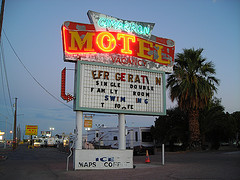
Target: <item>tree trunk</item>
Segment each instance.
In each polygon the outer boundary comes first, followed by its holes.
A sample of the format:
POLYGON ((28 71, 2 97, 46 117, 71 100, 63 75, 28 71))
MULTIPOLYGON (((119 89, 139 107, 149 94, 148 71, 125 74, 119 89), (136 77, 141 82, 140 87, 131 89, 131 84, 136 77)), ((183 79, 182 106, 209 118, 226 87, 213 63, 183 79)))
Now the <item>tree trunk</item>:
POLYGON ((193 150, 197 150, 201 149, 201 142, 200 135, 199 120, 198 122, 199 115, 199 111, 195 109, 189 111, 189 130, 190 134, 189 141, 189 148, 193 150))

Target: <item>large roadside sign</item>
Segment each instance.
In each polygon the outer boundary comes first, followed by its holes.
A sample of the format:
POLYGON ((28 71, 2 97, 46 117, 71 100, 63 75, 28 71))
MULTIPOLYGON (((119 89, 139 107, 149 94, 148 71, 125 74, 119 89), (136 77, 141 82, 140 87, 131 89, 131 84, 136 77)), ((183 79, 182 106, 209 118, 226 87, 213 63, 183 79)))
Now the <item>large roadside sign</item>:
POLYGON ((37 135, 38 131, 38 126, 36 125, 26 125, 25 131, 25 135, 37 135))
POLYGON ((124 67, 120 68, 116 66, 104 65, 97 63, 78 61, 76 84, 76 99, 74 109, 75 110, 98 112, 133 114, 150 115, 164 115, 166 112, 165 105, 166 101, 165 92, 165 73, 157 71, 143 70, 138 70, 128 67, 124 67))
MULTIPOLYGON (((123 117, 124 114, 145 115, 155 116, 160 115, 166 115, 166 100, 165 73, 169 73, 173 72, 175 44, 173 40, 152 35, 154 23, 125 20, 92 11, 88 11, 88 16, 91 24, 86 24, 67 21, 62 24, 63 56, 64 62, 71 62, 75 63, 75 70, 74 97, 65 94, 65 70, 62 71, 62 90, 61 92, 63 99, 69 101, 74 99, 74 110, 77 111, 77 119, 76 124, 81 130, 82 112, 91 112, 114 113, 119 114, 119 131, 122 132, 119 136, 119 150, 81 150, 81 133, 78 134, 78 142, 75 150, 74 165, 74 169, 110 169, 133 168, 133 150, 124 150, 124 128, 125 121, 123 117)), ((93 122, 85 121, 85 127, 91 126, 93 122)))

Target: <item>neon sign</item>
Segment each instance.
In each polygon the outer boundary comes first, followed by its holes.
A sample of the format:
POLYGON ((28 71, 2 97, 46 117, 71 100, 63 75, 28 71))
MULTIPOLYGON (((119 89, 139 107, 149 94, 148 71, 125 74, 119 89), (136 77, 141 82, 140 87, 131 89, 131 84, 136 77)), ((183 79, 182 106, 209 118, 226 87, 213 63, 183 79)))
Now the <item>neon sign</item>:
POLYGON ((124 33, 110 32, 77 31, 70 30, 63 27, 64 51, 69 54, 76 54, 80 55, 92 53, 122 54, 123 55, 133 56, 139 58, 150 60, 150 61, 164 65, 169 65, 171 60, 166 58, 166 56, 163 57, 162 54, 163 52, 168 53, 173 55, 174 51, 170 48, 161 43, 155 42, 148 40, 132 35, 124 33))
POLYGON ((145 22, 133 21, 125 20, 117 18, 107 15, 92 11, 89 10, 88 13, 87 13, 91 23, 93 24, 97 32, 98 31, 104 31, 119 32, 132 33, 138 36, 149 39, 151 38, 151 33, 155 24, 153 23, 145 22))
POLYGON ((147 69, 157 70, 171 73, 173 70, 174 58, 175 44, 173 40, 165 38, 158 37, 151 34, 154 24, 155 23, 150 23, 124 20, 92 11, 88 11, 88 14, 91 24, 87 24, 71 22, 68 21, 63 23, 62 29, 62 33, 64 57, 64 61, 75 62, 79 60, 104 63, 104 64, 108 64, 125 66, 139 68, 139 67, 147 69))
POLYGON ((138 25, 137 23, 125 21, 124 22, 121 20, 116 20, 102 17, 98 20, 98 24, 100 27, 109 28, 114 28, 116 30, 120 30, 128 32, 134 32, 140 35, 149 35, 150 33, 150 29, 149 25, 147 26, 143 26, 140 24, 138 25))

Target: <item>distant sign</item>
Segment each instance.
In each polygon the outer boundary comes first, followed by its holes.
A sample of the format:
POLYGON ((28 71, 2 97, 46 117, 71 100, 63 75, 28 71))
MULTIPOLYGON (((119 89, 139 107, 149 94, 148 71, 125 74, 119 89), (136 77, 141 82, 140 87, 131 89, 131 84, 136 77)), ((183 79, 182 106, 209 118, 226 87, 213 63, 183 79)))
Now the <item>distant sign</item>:
POLYGON ((92 128, 92 116, 85 115, 84 118, 84 128, 92 128))
POLYGON ((38 130, 38 126, 36 125, 26 125, 25 131, 25 135, 37 135, 38 130))

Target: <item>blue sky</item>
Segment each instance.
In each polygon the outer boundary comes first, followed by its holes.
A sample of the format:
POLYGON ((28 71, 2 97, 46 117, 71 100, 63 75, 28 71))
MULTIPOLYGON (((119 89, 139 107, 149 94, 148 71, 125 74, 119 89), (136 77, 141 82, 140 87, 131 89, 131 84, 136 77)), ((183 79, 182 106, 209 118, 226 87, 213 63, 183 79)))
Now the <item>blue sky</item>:
MULTIPOLYGON (((37 80, 50 92, 61 100, 60 93, 61 70, 65 67, 69 69, 74 68, 74 64, 64 62, 63 58, 61 32, 61 26, 64 21, 71 21, 83 23, 89 23, 86 11, 91 10, 123 19, 156 23, 152 33, 157 36, 171 39, 175 41, 176 45, 176 53, 182 52, 182 48, 204 48, 203 56, 209 61, 213 61, 217 72, 216 77, 220 79, 220 84, 216 97, 221 98, 226 111, 230 113, 240 110, 240 73, 239 69, 240 65, 240 1, 234 0, 170 0, 166 1, 156 0, 150 0, 146 1, 138 0, 123 0, 119 1, 109 0, 93 0, 89 1, 73 0, 53 0, 49 1, 45 0, 6 0, 4 13, 3 28, 12 45, 23 63, 37 80)), ((55 133, 66 133, 73 132, 75 125, 75 112, 60 103, 46 93, 32 78, 26 71, 18 60, 8 43, 3 32, 2 35, 2 41, 8 80, 12 104, 14 101, 14 97, 18 97, 18 122, 23 129, 28 124, 39 125, 39 131, 47 130, 51 127, 55 127, 55 133)), ((5 117, 8 117, 7 122, 8 129, 11 129, 13 122, 13 115, 11 110, 5 79, 1 74, 0 97, 0 130, 5 131, 5 117), (4 80, 4 90, 2 87, 2 80, 4 80)), ((146 116, 126 116, 127 126, 152 126, 156 117, 146 116)), ((93 124, 104 124, 107 126, 117 126, 117 115, 96 114, 93 119, 93 124)), ((67 91, 73 94, 73 71, 67 71, 67 91)), ((167 108, 175 105, 170 101, 168 91, 167 94, 167 108)), ((71 102, 67 105, 72 106, 71 102)))

